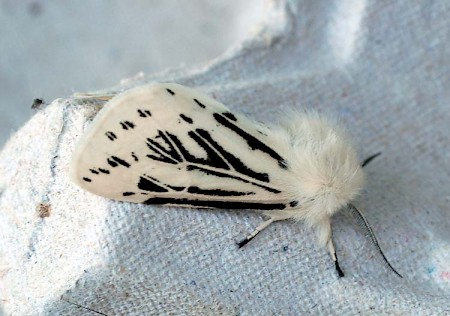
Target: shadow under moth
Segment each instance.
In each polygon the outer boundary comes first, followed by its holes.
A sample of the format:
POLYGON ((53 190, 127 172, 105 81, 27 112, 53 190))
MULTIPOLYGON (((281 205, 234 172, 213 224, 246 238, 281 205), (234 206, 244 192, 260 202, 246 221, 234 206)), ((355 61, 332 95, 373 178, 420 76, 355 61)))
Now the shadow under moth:
POLYGON ((266 126, 231 112, 227 107, 211 98, 181 85, 169 83, 142 86, 114 96, 97 96, 102 100, 109 100, 98 114, 75 150, 71 164, 71 176, 74 182, 87 191, 110 199, 138 203, 202 208, 249 209, 262 211, 267 219, 242 241, 237 244, 242 247, 273 222, 287 219, 304 222, 315 229, 320 246, 327 247, 339 276, 344 276, 338 262, 332 237, 331 218, 338 211, 346 209, 354 214, 389 268, 400 276, 387 260, 380 248, 373 232, 364 216, 351 202, 357 195, 362 187, 364 178, 362 167, 377 155, 368 158, 361 164, 344 130, 313 111, 290 111, 278 125, 266 126))

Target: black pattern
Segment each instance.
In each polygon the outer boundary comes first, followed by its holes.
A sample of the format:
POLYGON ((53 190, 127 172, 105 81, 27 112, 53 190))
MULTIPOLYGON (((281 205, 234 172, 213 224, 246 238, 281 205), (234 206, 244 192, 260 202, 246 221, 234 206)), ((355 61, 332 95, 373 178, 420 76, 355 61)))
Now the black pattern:
POLYGON ((150 111, 146 110, 144 110, 138 109, 137 111, 140 117, 148 117, 152 116, 150 111))
POLYGON ((121 127, 125 130, 128 130, 129 128, 132 129, 135 127, 135 124, 129 121, 123 121, 125 122, 120 122, 121 127))
POLYGON ((288 204, 292 207, 296 207, 297 206, 299 202, 294 200, 295 201, 292 201, 288 204))
MULTIPOLYGON (((178 152, 172 144, 167 135, 162 131, 158 130, 158 136, 154 138, 162 138, 158 143, 155 139, 147 138, 147 147, 154 153, 146 156, 154 160, 155 160, 172 164, 177 164, 183 161, 178 152), (163 141, 167 148, 165 148, 159 143, 163 141)), ((169 135, 171 134, 166 133, 169 135)))
POLYGON ((180 114, 180 117, 186 122, 190 124, 193 124, 193 122, 192 118, 189 117, 184 114, 180 114))
POLYGON ((172 198, 154 197, 146 200, 144 204, 171 205, 177 205, 195 207, 209 207, 214 208, 237 209, 247 209, 270 210, 279 210, 287 208, 283 203, 264 203, 252 202, 230 201, 223 201, 203 200, 180 198, 172 198))
POLYGON ((202 108, 206 108, 206 106, 202 103, 196 99, 193 99, 196 104, 202 108))
POLYGON ((108 138, 109 140, 113 141, 118 138, 117 137, 113 132, 110 131, 106 132, 105 134, 108 138))
POLYGON ((187 193, 214 196, 236 196, 253 195, 256 193, 254 192, 248 192, 232 191, 220 189, 199 189, 201 188, 194 186, 192 186, 187 189, 187 193))
POLYGON ((287 163, 279 154, 262 142, 255 137, 251 135, 229 120, 234 120, 229 118, 229 111, 221 114, 217 113, 214 113, 213 116, 217 122, 221 124, 234 132, 244 139, 252 150, 259 150, 267 154, 274 159, 278 161, 279 166, 284 169, 288 168, 287 167, 287 163))
POLYGON ((148 177, 140 177, 138 184, 138 188, 145 191, 158 192, 169 192, 169 190, 160 185, 158 180, 147 176, 148 177))
MULTIPOLYGON (((176 135, 158 130, 158 135, 152 139, 147 137, 147 146, 152 152, 146 156, 151 159, 157 161, 176 165, 183 162, 188 164, 185 167, 187 171, 199 171, 205 174, 220 177, 232 178, 241 182, 248 183, 273 193, 279 193, 282 192, 269 186, 270 180, 268 174, 257 172, 247 166, 236 156, 226 150, 218 143, 213 139, 209 132, 203 129, 195 129, 188 132, 189 137, 199 146, 204 150, 206 158, 195 156, 187 149, 176 135)), ((239 194, 244 195, 250 194, 247 192, 239 192, 239 194)), ((217 190, 216 195, 221 194, 217 190)), ((210 194, 214 193, 212 188, 210 194)), ((228 193, 231 195, 236 193, 228 193)))
POLYGON ((111 157, 107 159, 107 163, 113 167, 117 167, 117 166, 121 165, 127 168, 129 168, 131 165, 127 162, 124 160, 120 158, 115 156, 111 156, 111 157))
MULTIPOLYGON (((160 163, 173 165, 188 172, 195 172, 214 177, 231 179, 247 184, 247 190, 229 190, 219 187, 202 187, 197 184, 182 186, 165 183, 147 174, 142 175, 137 179, 136 188, 142 192, 131 190, 120 193, 125 197, 136 195, 143 196, 152 196, 143 202, 147 204, 166 204, 197 207, 209 207, 235 209, 253 209, 268 210, 283 209, 297 206, 298 201, 292 201, 288 204, 255 202, 242 200, 238 201, 234 200, 224 201, 223 198, 255 195, 257 191, 252 191, 251 186, 276 194, 281 193, 278 189, 272 187, 269 174, 255 170, 244 162, 237 156, 221 145, 210 131, 200 128, 181 130, 200 147, 205 154, 199 155, 192 151, 181 141, 182 137, 178 135, 161 129, 157 130, 157 135, 144 139, 149 152, 139 152, 139 157, 133 152, 129 153, 120 157, 112 155, 106 159, 106 163, 113 168, 121 167, 130 168, 132 163, 146 158, 160 163), (181 198, 172 197, 177 195, 181 198)), ((227 111, 219 113, 210 113, 218 125, 230 130, 244 140, 252 150, 259 150, 275 160, 281 168, 287 169, 287 163, 280 155, 271 148, 239 126, 238 119, 233 113, 227 111)), ((110 175, 110 170, 98 167, 90 169, 91 175, 110 175)), ((126 120, 118 122, 123 130, 135 129, 136 124, 131 121, 126 120)), ((183 113, 178 113, 178 122, 183 121, 193 126, 194 122, 193 118, 183 113)), ((145 118, 153 117, 149 110, 142 108, 137 110, 136 117, 145 118)), ((111 130, 105 133, 109 140, 113 141, 118 138, 111 130)), ((202 109, 206 109, 207 105, 194 98, 193 102, 202 109)), ((166 88, 167 93, 173 96, 177 95, 173 90, 166 88)), ((92 182, 91 178, 83 177, 84 182, 92 182)))

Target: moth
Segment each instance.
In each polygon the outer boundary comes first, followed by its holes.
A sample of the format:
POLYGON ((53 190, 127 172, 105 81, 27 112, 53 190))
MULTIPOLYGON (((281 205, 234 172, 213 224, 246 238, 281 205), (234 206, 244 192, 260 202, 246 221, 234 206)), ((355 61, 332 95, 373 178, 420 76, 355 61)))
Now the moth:
POLYGON ((339 265, 332 237, 331 217, 340 210, 345 209, 353 212, 390 269, 400 276, 387 260, 381 250, 373 232, 364 216, 351 202, 358 194, 364 182, 363 166, 377 155, 370 157, 361 164, 344 130, 316 113, 305 111, 300 112, 292 111, 277 125, 269 126, 251 121, 245 117, 231 112, 227 107, 213 99, 184 86, 172 83, 157 83, 143 86, 129 90, 114 97, 105 96, 98 99, 109 100, 98 114, 76 148, 71 163, 71 177, 78 186, 94 194, 116 200, 138 203, 202 208, 247 209, 262 211, 268 219, 263 222, 238 245, 242 247, 273 222, 284 220, 302 221, 316 230, 318 242, 321 246, 327 247, 339 276, 344 275, 339 265))

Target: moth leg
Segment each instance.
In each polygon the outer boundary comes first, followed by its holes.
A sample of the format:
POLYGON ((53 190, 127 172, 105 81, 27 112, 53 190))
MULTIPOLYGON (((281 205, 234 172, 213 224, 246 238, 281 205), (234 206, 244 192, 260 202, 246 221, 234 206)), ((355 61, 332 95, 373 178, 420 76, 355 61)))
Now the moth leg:
POLYGON ((335 264, 335 268, 337 272, 339 277, 344 277, 344 274, 339 265, 335 249, 334 244, 332 238, 332 236, 330 236, 330 237, 327 244, 328 244, 328 249, 332 258, 332 259, 335 264))
POLYGON ((243 247, 245 245, 257 235, 264 229, 273 222, 290 218, 291 217, 283 216, 277 216, 275 217, 271 217, 267 220, 261 223, 253 232, 249 234, 246 238, 239 242, 237 244, 239 248, 243 247))

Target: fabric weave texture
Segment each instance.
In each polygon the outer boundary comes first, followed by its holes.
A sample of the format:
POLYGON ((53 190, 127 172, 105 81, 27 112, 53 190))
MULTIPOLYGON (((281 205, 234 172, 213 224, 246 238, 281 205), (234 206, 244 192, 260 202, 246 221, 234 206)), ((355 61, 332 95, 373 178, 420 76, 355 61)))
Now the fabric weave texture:
POLYGON ((59 99, 38 113, 10 139, 0 154, 0 313, 19 315, 89 315, 89 311, 76 307, 64 299, 109 315, 441 315, 450 314, 450 92, 450 3, 446 1, 331 1, 270 1, 266 22, 257 29, 254 36, 215 60, 201 66, 181 68, 126 81, 108 91, 117 92, 151 82, 176 82, 203 91, 237 112, 261 122, 275 122, 274 117, 291 108, 311 108, 339 119, 348 130, 358 148, 361 160, 379 151, 384 153, 366 167, 367 181, 364 192, 354 203, 367 217, 387 258, 402 275, 402 280, 386 268, 355 220, 344 211, 333 218, 334 240, 345 278, 338 278, 327 250, 317 247, 313 231, 301 223, 281 222, 273 224, 242 249, 237 249, 235 242, 243 238, 263 220, 260 213, 242 210, 206 210, 159 207, 117 202, 92 195, 75 186, 68 177, 70 157, 78 138, 101 107, 101 102, 83 102, 75 98, 59 99))

